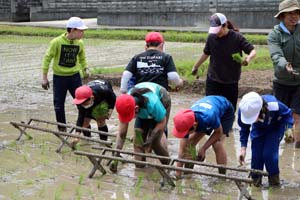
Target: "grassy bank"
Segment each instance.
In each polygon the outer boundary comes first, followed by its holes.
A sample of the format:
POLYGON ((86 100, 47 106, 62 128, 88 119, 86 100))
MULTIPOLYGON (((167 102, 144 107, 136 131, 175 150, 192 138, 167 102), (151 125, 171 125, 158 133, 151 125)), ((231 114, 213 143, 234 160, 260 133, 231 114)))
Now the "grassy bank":
MULTIPOLYGON (((143 40, 148 30, 122 30, 100 29, 90 29, 85 32, 85 37, 88 38, 111 39, 116 40, 143 40)), ((54 37, 61 33, 65 32, 65 29, 59 28, 30 27, 26 26, 18 26, 0 25, 0 35, 13 35, 36 36, 41 36, 54 37)), ((207 37, 207 33, 202 33, 179 31, 164 31, 163 34, 166 41, 179 42, 205 42, 207 37)), ((262 35, 247 34, 243 35, 252 43, 262 45, 268 44, 266 43, 267 35, 262 35)))

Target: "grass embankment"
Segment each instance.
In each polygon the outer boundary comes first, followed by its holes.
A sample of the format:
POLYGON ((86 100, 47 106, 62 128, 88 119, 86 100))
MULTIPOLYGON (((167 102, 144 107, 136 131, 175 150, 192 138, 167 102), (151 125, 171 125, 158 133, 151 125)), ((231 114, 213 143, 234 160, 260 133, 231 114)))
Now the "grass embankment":
MULTIPOLYGON (((263 70, 272 68, 272 63, 270 59, 269 52, 266 46, 267 42, 267 35, 244 34, 248 41, 256 46, 257 56, 247 67, 243 67, 243 70, 263 70)), ((85 38, 109 39, 112 40, 144 40, 145 35, 149 30, 122 30, 100 29, 90 29, 85 32, 85 38)), ((32 27, 22 26, 16 26, 0 25, 0 35, 11 35, 34 36, 51 37, 55 37, 65 31, 65 29, 59 28, 32 27)), ((207 33, 192 32, 176 31, 164 31, 163 35, 166 41, 171 42, 180 42, 203 43, 205 42, 207 37, 207 33)), ((197 61, 191 58, 187 58, 180 60, 175 60, 176 66, 180 75, 184 77, 188 80, 191 80, 191 72, 192 66, 197 61)), ((108 69, 98 68, 94 68, 91 73, 108 73, 121 72, 125 69, 121 66, 120 68, 108 69)), ((199 72, 199 76, 203 76, 206 72, 208 64, 207 60, 200 69, 199 72)))

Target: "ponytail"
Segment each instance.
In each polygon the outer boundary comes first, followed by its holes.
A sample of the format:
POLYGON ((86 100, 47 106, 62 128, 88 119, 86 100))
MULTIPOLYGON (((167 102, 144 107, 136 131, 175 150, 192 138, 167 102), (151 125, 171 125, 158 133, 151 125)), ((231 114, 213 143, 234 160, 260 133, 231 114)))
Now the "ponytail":
POLYGON ((230 20, 227 20, 226 25, 227 23, 227 28, 237 32, 239 32, 239 28, 234 25, 230 20))
POLYGON ((148 92, 151 92, 151 90, 147 88, 134 88, 136 87, 132 88, 131 92, 130 92, 132 97, 133 96, 136 102, 136 106, 137 104, 140 108, 144 108, 147 102, 148 102, 148 98, 142 95, 148 92))

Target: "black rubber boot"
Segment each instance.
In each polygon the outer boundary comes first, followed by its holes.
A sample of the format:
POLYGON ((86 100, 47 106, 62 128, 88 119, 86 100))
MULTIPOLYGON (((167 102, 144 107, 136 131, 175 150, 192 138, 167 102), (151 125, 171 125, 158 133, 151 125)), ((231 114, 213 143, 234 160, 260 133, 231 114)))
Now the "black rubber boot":
MULTIPOLYGON (((99 131, 108 132, 108 128, 107 125, 106 125, 102 127, 98 127, 98 129, 99 131)), ((104 140, 107 141, 108 137, 107 135, 99 134, 100 140, 104 140)))
POLYGON ((67 132, 67 131, 66 127, 60 126, 58 126, 58 130, 61 132, 67 132))
POLYGON ((269 185, 270 186, 280 186, 280 181, 279 174, 271 176, 268 177, 269 185))
POLYGON ((224 168, 218 168, 219 175, 220 174, 224 174, 225 176, 226 172, 226 169, 224 168))
POLYGON ((262 177, 260 176, 258 177, 252 177, 253 183, 254 186, 257 187, 261 187, 262 185, 262 177))
MULTIPOLYGON (((91 137, 91 132, 89 131, 82 131, 84 136, 89 137, 91 137)), ((91 125, 90 125, 86 128, 91 129, 91 125)))

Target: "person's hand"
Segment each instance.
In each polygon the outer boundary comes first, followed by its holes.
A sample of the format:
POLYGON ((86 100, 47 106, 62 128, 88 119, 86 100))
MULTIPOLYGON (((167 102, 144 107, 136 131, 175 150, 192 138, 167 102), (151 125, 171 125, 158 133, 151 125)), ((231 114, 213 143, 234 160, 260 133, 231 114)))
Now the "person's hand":
POLYGON ((291 63, 288 63, 288 65, 287 63, 285 67, 287 71, 288 72, 293 75, 299 75, 299 71, 298 73, 297 71, 293 69, 293 67, 291 63))
POLYGON ((192 75, 195 75, 193 76, 197 75, 198 71, 198 70, 199 69, 194 66, 192 70, 192 75))
POLYGON ((250 61, 248 56, 242 61, 241 65, 243 66, 247 66, 248 65, 250 61))
POLYGON ((43 79, 41 84, 43 89, 47 90, 51 87, 50 86, 48 79, 43 79))
POLYGON ((200 148, 200 152, 199 150, 197 157, 196 155, 196 161, 203 162, 205 159, 205 151, 201 149, 200 148))
POLYGON ((294 71, 291 63, 287 63, 285 67, 287 71, 287 72, 292 73, 294 71))
POLYGON ((111 115, 112 115, 113 109, 109 109, 108 112, 107 117, 106 115, 106 119, 110 119, 111 115))
POLYGON ((240 150, 240 152, 239 161, 241 166, 245 165, 245 161, 246 151, 246 147, 242 147, 240 150))
POLYGON ((91 76, 91 72, 90 72, 89 68, 85 68, 83 71, 83 78, 86 79, 90 77, 91 76))
POLYGON ((293 133, 292 129, 290 128, 286 129, 286 130, 284 134, 284 139, 286 143, 290 143, 294 142, 293 133))
POLYGON ((243 66, 247 66, 249 62, 245 59, 241 64, 243 66))

